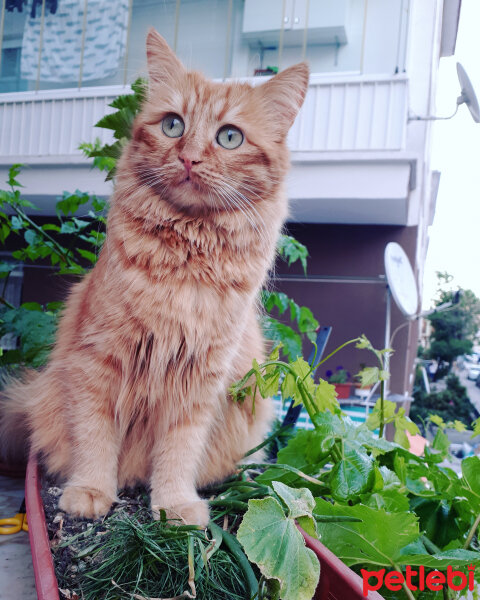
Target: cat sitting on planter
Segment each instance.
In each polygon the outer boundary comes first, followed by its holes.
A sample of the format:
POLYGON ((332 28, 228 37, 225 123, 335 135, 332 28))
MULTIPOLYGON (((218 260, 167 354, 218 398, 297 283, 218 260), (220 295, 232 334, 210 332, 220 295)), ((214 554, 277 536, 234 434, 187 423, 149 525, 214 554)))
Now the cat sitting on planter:
POLYGON ((308 85, 308 67, 303 63, 289 68, 256 88, 246 83, 216 83, 184 68, 159 34, 152 29, 147 36, 147 54, 150 79, 148 97, 133 126, 133 135, 118 164, 116 183, 108 217, 106 241, 93 271, 73 287, 63 315, 48 367, 8 386, 2 397, 0 429, 3 453, 27 439, 32 450, 41 454, 47 470, 67 480, 59 506, 70 514, 91 518, 106 514, 121 487, 139 482, 150 485, 152 510, 166 509, 166 516, 205 526, 209 519, 208 504, 198 496, 196 489, 230 474, 243 453, 263 440, 272 416, 272 403, 259 397, 235 405, 228 396, 228 386, 250 369, 253 358, 264 359, 264 343, 258 321, 258 294, 274 258, 277 237, 288 212, 284 181, 289 164, 286 136, 302 104, 308 85))

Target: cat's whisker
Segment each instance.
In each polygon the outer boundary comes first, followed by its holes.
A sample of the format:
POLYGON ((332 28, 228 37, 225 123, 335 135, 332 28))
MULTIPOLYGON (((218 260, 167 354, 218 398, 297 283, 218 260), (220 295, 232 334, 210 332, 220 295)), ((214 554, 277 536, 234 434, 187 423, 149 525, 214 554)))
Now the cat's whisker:
POLYGON ((244 207, 250 209, 250 213, 255 213, 255 215, 259 220, 263 230, 264 230, 266 226, 262 216, 260 214, 254 205, 247 197, 225 181, 224 183, 231 191, 237 197, 238 201, 242 203, 244 207))

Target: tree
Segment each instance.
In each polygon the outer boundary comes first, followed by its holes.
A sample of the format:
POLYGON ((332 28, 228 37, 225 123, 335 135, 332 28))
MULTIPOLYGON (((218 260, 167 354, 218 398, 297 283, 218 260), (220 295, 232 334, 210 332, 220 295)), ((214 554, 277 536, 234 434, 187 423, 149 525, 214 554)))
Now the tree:
POLYGON ((445 272, 437 272, 438 284, 437 297, 435 301, 436 307, 449 302, 453 303, 453 306, 443 311, 434 313, 428 317, 433 329, 430 338, 430 346, 427 353, 429 357, 450 365, 459 355, 471 352, 480 326, 480 301, 471 290, 453 290, 451 285, 453 277, 445 272))

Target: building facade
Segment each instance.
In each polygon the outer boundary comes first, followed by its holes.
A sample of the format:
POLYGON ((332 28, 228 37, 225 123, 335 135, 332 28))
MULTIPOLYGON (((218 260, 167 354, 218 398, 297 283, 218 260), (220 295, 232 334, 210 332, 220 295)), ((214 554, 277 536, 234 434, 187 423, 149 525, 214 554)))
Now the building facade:
MULTIPOLYGON (((108 197, 112 188, 77 149, 81 141, 108 140, 107 131, 91 127, 110 110, 108 104, 145 70, 145 34, 152 24, 166 39, 186 65, 219 80, 234 78, 249 80, 306 59, 312 72, 307 99, 289 135, 292 163, 288 184, 291 212, 288 228, 311 251, 307 277, 279 263, 276 286, 312 309, 321 324, 333 326, 329 348, 364 332, 378 348, 384 345, 386 301, 383 254, 386 243, 396 240, 409 255, 420 289, 430 226, 433 218, 439 175, 429 169, 431 122, 414 118, 433 114, 437 71, 440 58, 454 53, 461 0, 3 0, 0 24, 0 178, 5 181, 9 164, 17 162, 29 164, 22 176, 25 195, 51 213, 55 197, 64 190, 80 189, 108 197)), ((391 391, 405 396, 411 391, 417 342, 416 325, 405 326, 395 339, 391 391)), ((337 361, 355 373, 370 358, 351 349, 337 361)), ((37 293, 41 282, 25 270, 24 297, 37 293)), ((402 324, 404 318, 394 306, 392 313, 392 329, 402 324)))

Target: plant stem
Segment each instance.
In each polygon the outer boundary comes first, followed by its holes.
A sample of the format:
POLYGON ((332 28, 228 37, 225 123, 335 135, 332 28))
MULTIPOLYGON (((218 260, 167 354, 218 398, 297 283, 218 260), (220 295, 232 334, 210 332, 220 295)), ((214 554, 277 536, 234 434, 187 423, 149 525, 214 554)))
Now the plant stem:
POLYGON ((385 383, 383 379, 380 383, 380 421, 379 434, 379 438, 383 438, 385 425, 384 402, 384 397, 385 383))
POLYGON ((356 338, 346 342, 337 348, 333 351, 326 357, 319 362, 318 365, 319 366, 326 362, 326 361, 334 355, 339 351, 348 345, 355 343, 360 341, 360 338, 356 338))
POLYGON ((340 462, 342 459, 342 454, 335 442, 335 444, 332 446, 332 450, 331 454, 336 463, 340 462))
POLYGON ((289 465, 284 464, 268 463, 250 463, 243 465, 239 465, 240 469, 244 470, 254 468, 269 468, 269 467, 287 470, 310 482, 316 485, 323 486, 324 484, 320 481, 314 478, 309 476, 298 469, 289 465))
POLYGON ((480 524, 480 513, 475 520, 474 524, 470 530, 464 545, 462 549, 468 550, 469 547, 471 543, 477 529, 480 524))
POLYGON ((235 509, 237 511, 245 511, 248 509, 248 505, 246 502, 238 500, 217 499, 209 501, 210 507, 222 507, 231 509, 235 509))
POLYGON ((284 426, 279 429, 274 433, 268 437, 261 443, 244 454, 243 459, 253 454, 267 445, 273 440, 274 440, 281 434, 287 431, 293 427, 293 425, 289 424, 284 426))
POLYGON ((5 298, 0 296, 0 303, 6 306, 11 309, 15 309, 16 307, 5 299, 5 298))
MULTIPOLYGON (((415 598, 411 591, 407 586, 406 584, 405 577, 404 580, 402 584, 402 586, 408 599, 411 600, 415 600, 415 598)), ((398 565, 394 564, 394 569, 401 573, 402 573, 402 569, 398 565)))
POLYGON ((18 216, 28 222, 30 226, 47 239, 55 246, 57 253, 62 257, 64 262, 71 265, 72 261, 66 252, 64 247, 62 246, 52 237, 39 226, 23 211, 11 203, 10 205, 18 216))

